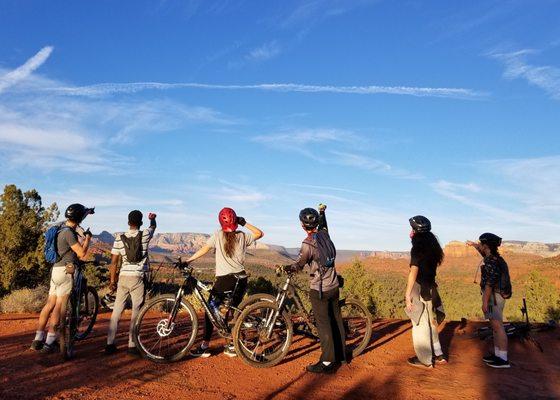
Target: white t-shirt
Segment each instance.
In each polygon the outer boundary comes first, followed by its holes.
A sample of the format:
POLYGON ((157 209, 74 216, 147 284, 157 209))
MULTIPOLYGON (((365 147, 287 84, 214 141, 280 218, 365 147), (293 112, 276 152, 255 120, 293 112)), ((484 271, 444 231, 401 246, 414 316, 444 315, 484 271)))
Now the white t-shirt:
POLYGON ((216 276, 222 276, 234 273, 239 273, 244 271, 244 265, 246 248, 255 242, 254 236, 250 233, 246 233, 241 231, 236 231, 236 240, 237 242, 233 253, 231 257, 227 256, 224 248, 225 242, 224 234, 221 230, 217 230, 207 241, 206 245, 212 248, 216 249, 216 276))
MULTIPOLYGON (((150 227, 142 231, 142 251, 143 257, 141 261, 137 263, 131 263, 127 261, 124 245, 121 239, 122 232, 115 234, 115 239, 111 254, 116 255, 122 255, 122 263, 119 276, 142 276, 148 269, 148 248, 149 242, 152 238, 155 230, 155 228, 150 227)), ((139 234, 139 230, 128 230, 124 235, 128 238, 135 237, 139 234)))

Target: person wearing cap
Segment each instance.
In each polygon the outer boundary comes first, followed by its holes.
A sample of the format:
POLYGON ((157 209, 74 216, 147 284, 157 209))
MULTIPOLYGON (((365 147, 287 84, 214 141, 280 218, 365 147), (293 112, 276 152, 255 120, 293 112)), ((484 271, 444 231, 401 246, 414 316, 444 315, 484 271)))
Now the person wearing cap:
MULTIPOLYGON (((189 258, 187 262, 192 262, 208 253, 211 249, 215 249, 215 274, 216 278, 210 294, 209 304, 214 311, 218 310, 226 292, 234 291, 233 295, 232 304, 235 307, 241 303, 247 287, 247 277, 244 266, 246 252, 248 247, 264 236, 262 231, 249 223, 242 217, 238 216, 233 209, 226 207, 219 212, 218 218, 221 228, 214 233, 208 240, 205 245, 189 258), (239 226, 245 227, 249 233, 238 230, 239 226)), ((203 340, 200 346, 190 352, 192 356, 204 358, 210 357, 209 346, 214 326, 206 313, 203 340)), ((234 346, 227 342, 223 353, 231 358, 236 356, 234 346)))
POLYGON ((478 242, 467 241, 468 245, 473 247, 482 255, 483 261, 481 267, 481 279, 480 283, 482 298, 482 311, 486 319, 488 319, 493 330, 494 352, 490 353, 483 357, 483 361, 489 366, 493 368, 510 368, 510 364, 508 358, 508 340, 503 321, 503 311, 505 306, 506 300, 510 298, 512 294, 512 290, 508 265, 498 252, 498 247, 502 244, 502 239, 498 236, 492 233, 483 233, 479 238, 478 242))
POLYGON ((408 363, 413 366, 423 368, 432 368, 436 363, 443 364, 447 362, 442 350, 437 329, 437 324, 442 322, 445 317, 440 297, 437 290, 436 277, 437 268, 443 262, 444 254, 436 236, 431 231, 431 223, 428 218, 420 215, 408 219, 411 226, 410 238, 412 243, 410 267, 405 294, 406 312, 412 320, 412 334, 413 344, 416 356, 408 359, 408 363))
POLYGON ((128 296, 132 299, 132 312, 129 333, 128 348, 127 353, 134 355, 139 355, 132 338, 133 323, 142 304, 145 296, 144 279, 149 267, 148 260, 148 245, 154 234, 156 227, 156 214, 150 213, 148 217, 150 221, 150 226, 141 232, 143 214, 138 210, 132 210, 128 216, 129 231, 115 234, 115 240, 111 252, 112 256, 110 268, 110 290, 116 293, 114 305, 108 330, 107 343, 105 349, 106 354, 112 354, 116 352, 115 338, 120 318, 125 307, 128 296), (122 264, 117 278, 117 266, 121 260, 122 264))

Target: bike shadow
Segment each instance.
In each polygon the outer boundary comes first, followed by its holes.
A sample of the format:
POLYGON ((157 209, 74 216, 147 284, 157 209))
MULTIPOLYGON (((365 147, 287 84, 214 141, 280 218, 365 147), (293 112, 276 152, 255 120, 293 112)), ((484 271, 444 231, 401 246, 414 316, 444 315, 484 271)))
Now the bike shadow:
POLYGON ((372 336, 368 345, 362 354, 366 354, 384 345, 410 330, 412 326, 404 327, 410 324, 410 321, 406 320, 400 320, 388 321, 382 320, 384 321, 374 321, 374 325, 372 327, 372 336))

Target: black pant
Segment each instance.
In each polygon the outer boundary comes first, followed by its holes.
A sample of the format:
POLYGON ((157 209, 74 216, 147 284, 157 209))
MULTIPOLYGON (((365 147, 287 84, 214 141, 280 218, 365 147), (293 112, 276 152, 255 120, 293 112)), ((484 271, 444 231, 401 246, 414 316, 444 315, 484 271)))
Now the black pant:
MULTIPOLYGON (((230 274, 216 277, 216 280, 211 291, 209 300, 214 299, 220 303, 224 300, 224 293, 233 291, 232 306, 236 307, 240 304, 247 288, 247 278, 243 278, 238 280, 236 274, 230 274)), ((203 338, 204 341, 208 341, 211 339, 214 327, 210 319, 206 313, 205 316, 205 326, 203 338)))
POLYGON ((324 292, 321 298, 318 290, 310 290, 309 295, 315 317, 317 327, 322 351, 320 361, 333 362, 340 362, 346 359, 345 354, 345 335, 341 312, 339 304, 339 288, 324 292))

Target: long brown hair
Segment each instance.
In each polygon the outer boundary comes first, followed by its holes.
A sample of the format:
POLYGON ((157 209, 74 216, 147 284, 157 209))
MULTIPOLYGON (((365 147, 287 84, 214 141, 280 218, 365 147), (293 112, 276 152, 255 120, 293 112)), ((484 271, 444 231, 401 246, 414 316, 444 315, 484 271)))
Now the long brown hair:
POLYGON ((237 243, 237 233, 236 231, 230 232, 228 232, 222 231, 224 239, 224 250, 227 256, 231 258, 233 256, 237 243))

